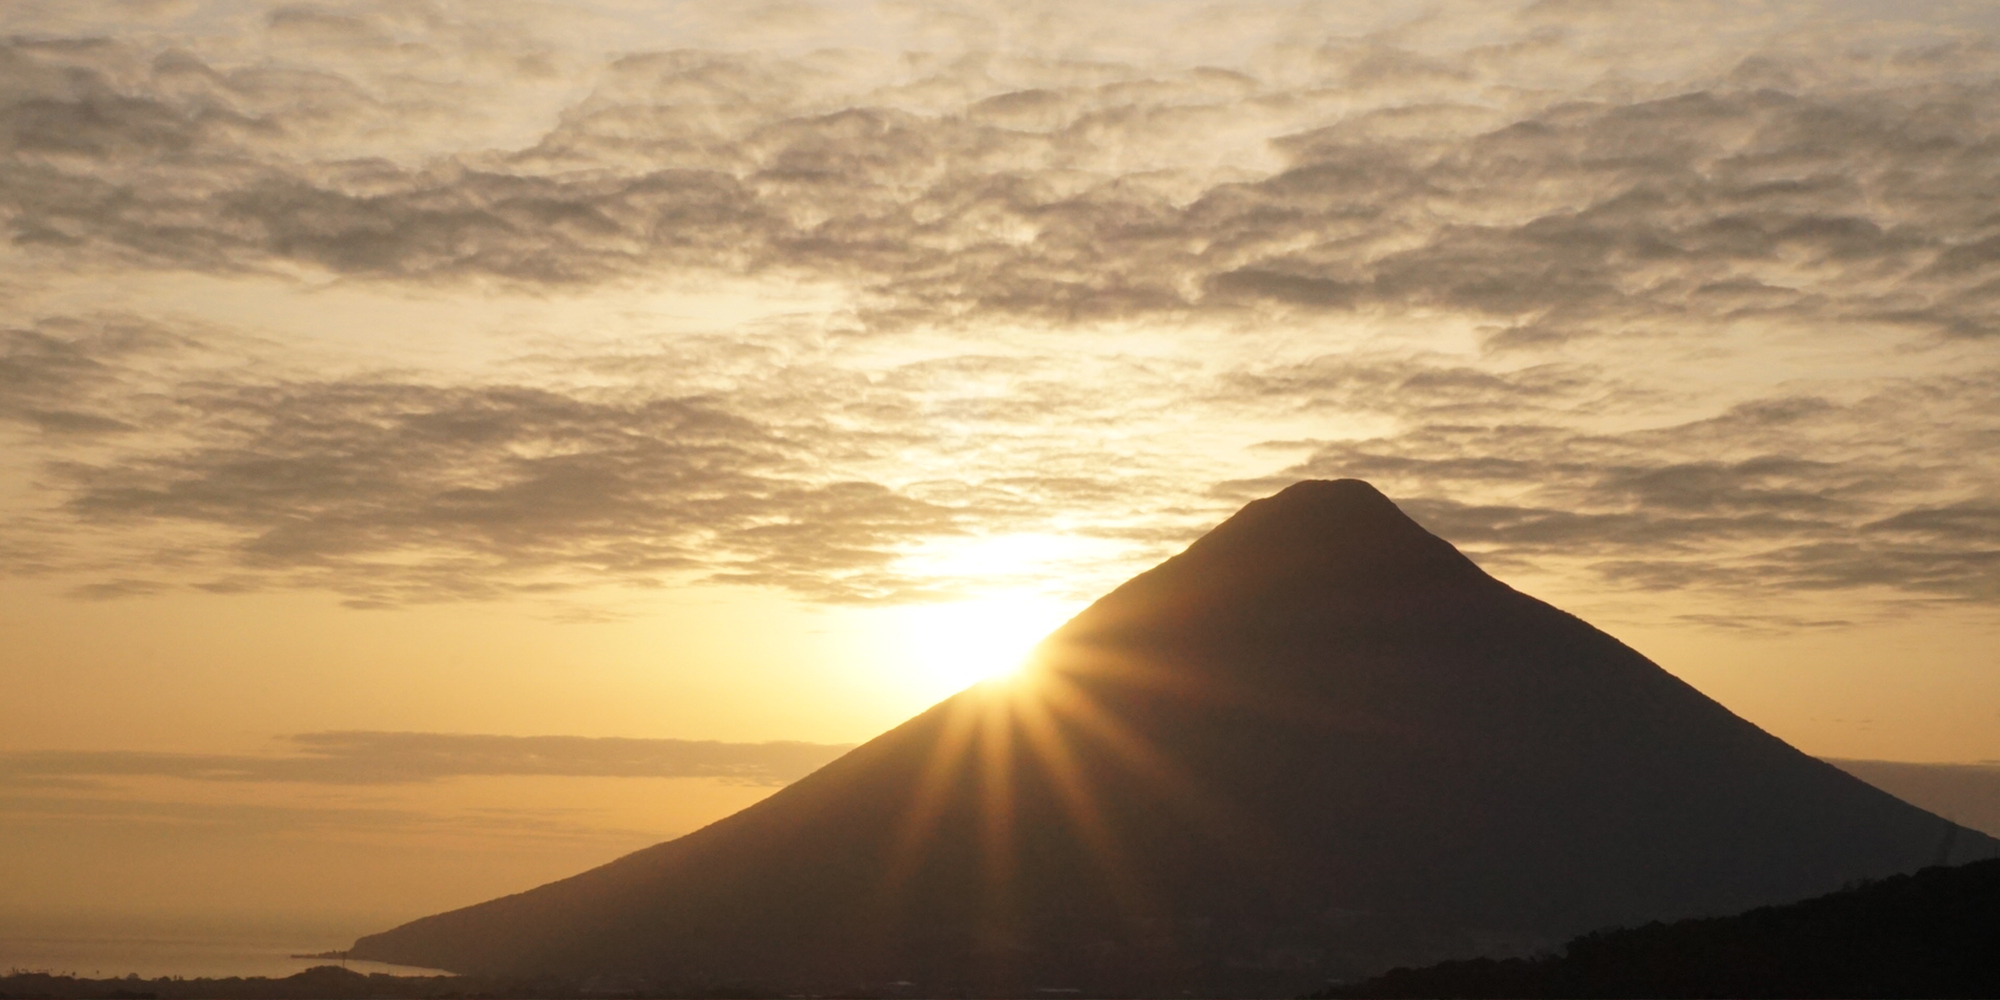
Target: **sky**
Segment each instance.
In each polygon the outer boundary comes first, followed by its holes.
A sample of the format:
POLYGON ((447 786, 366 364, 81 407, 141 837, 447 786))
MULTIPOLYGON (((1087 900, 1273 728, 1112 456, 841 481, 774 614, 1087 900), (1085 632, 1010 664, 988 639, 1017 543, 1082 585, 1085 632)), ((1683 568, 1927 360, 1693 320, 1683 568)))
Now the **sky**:
POLYGON ((1075 0, 1063 3, 321 2, 10 0, 0 24, 0 922, 96 913, 318 914, 355 933, 553 879, 721 817, 1011 661, 1090 599, 1183 546, 1243 504, 1303 478, 1365 478, 1501 579, 1601 626, 1745 717, 1814 755, 1974 765, 2000 752, 2000 9, 1984 3, 1504 1, 1408 4, 1075 0))

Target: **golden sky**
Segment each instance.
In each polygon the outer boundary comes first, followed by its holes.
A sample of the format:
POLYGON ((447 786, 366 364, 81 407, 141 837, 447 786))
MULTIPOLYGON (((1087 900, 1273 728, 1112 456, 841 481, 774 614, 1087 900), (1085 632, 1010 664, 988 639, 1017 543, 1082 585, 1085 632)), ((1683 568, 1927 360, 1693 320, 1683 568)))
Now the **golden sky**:
POLYGON ((1302 478, 1364 477, 1500 578, 1602 626, 1746 717, 1813 754, 1904 761, 2000 760, 2000 102, 2000 17, 1989 4, 1820 2, 1130 3, 254 2, 11 0, 0 13, 0 585, 0 913, 134 905, 258 911, 307 895, 359 921, 403 918, 551 879, 722 815, 1000 666, 1103 590, 1176 550, 1246 502, 1302 478))

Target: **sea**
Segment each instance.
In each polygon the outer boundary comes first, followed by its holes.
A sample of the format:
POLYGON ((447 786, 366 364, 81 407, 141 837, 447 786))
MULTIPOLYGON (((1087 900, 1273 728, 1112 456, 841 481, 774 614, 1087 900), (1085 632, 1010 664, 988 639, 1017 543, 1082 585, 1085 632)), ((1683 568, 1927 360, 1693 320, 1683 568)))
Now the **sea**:
POLYGON ((379 920, 340 922, 231 917, 178 918, 154 915, 36 915, 0 914, 0 972, 37 972, 93 978, 178 976, 183 978, 284 977, 318 965, 342 965, 357 972, 408 975, 441 975, 440 970, 313 956, 346 948, 358 935, 398 923, 379 920))

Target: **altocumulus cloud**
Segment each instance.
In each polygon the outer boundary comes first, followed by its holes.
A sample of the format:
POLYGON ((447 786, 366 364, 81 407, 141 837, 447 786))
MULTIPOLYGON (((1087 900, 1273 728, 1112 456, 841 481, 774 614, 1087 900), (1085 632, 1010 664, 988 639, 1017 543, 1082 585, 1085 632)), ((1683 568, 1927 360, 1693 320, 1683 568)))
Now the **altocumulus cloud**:
MULTIPOLYGON (((1268 479, 1231 484, 1230 493, 1247 498, 1302 477, 1345 474, 1369 478, 1398 495, 1414 497, 1405 505, 1434 531, 1500 560, 1520 562, 1586 555, 1595 571, 1611 581, 1665 590, 1694 584, 1739 591, 1860 589, 1877 585, 1980 603, 2000 597, 2000 555, 1994 505, 1984 499, 1936 504, 1929 497, 1976 495, 1997 474, 1988 445, 1997 429, 1991 413, 2000 378, 1983 373, 1882 385, 1876 394, 1843 405, 1814 396, 1761 400, 1700 421, 1619 433, 1587 433, 1546 422, 1427 422, 1388 438, 1319 443, 1308 460, 1268 479), (1452 498, 1497 494, 1511 498, 1507 503, 1475 504, 1452 498)), ((1536 374, 1522 390, 1531 392, 1547 376, 1536 374)))
MULTIPOLYGON (((1444 54, 1399 48, 1392 37, 1321 39, 1269 73, 1064 63, 1023 58, 897 59, 853 50, 794 56, 692 51, 624 56, 534 144, 407 165, 380 158, 300 161, 296 144, 349 118, 393 119, 403 111, 335 78, 216 70, 186 52, 151 53, 136 43, 15 40, 0 49, 6 212, 17 245, 154 265, 229 270, 300 262, 351 275, 420 279, 469 274, 556 284, 677 268, 823 273, 868 290, 876 324, 1015 313, 1068 320, 1264 305, 1323 310, 1456 309, 1494 320, 1500 344, 1598 334, 1635 324, 1773 317, 1790 322, 1878 323, 1950 336, 1988 335, 2000 236, 1990 230, 1995 123, 1984 109, 2000 56, 1977 39, 1870 48, 1790 45, 1708 53, 1722 64, 1667 83, 1608 85, 1588 22, 1528 10, 1487 22, 1515 42, 1444 54), (1500 96, 1530 79, 1593 86, 1500 96), (1209 161, 1236 149, 1268 170, 1209 161)), ((305 13, 277 11, 270 30, 309 30, 305 13)))
POLYGON ((39 29, 0 45, 0 206, 18 263, 116 274, 180 272, 556 296, 688 276, 810 283, 840 290, 827 312, 628 350, 566 344, 499 375, 317 374, 184 364, 216 335, 141 317, 20 314, 0 347, 0 410, 41 458, 36 532, 154 539, 100 563, 0 538, 16 569, 90 568, 79 597, 148 593, 169 577, 217 590, 305 585, 367 607, 701 577, 783 587, 815 600, 916 600, 951 591, 902 562, 914 546, 969 535, 1059 530, 1131 543, 1130 564, 1186 538, 1233 503, 1302 475, 1371 477, 1442 533, 1504 566, 1579 564, 1621 586, 1856 592, 1989 603, 1998 593, 1991 525, 2000 505, 1993 314, 2000 288, 2000 121, 1992 112, 2000 49, 1975 27, 1844 21, 1811 7, 1452 4, 1430 16, 1359 23, 1319 7, 1165 8, 1106 33, 1087 11, 829 7, 682 25, 691 40, 594 60, 527 20, 370 5, 260 8, 234 48, 37 13, 39 29), (1845 359, 1789 378, 1756 344, 1845 359), (486 81, 540 109, 507 125, 470 81, 486 81), (1242 427, 1229 440, 1194 442, 1187 428, 1242 427), (1306 431, 1251 449, 1263 428, 1306 431), (1081 38, 1069 52, 1017 38, 1081 38))
MULTIPOLYGON (((64 453, 44 463, 44 477, 65 496, 57 509, 17 524, 15 533, 98 532, 143 555, 73 593, 95 599, 159 592, 168 586, 136 573, 200 571, 192 585, 221 593, 300 585, 331 589, 357 607, 548 594, 609 583, 644 587, 676 576, 775 586, 824 601, 904 600, 951 595, 953 583, 903 573, 895 564, 914 542, 1042 522, 1049 510, 1110 501, 1144 478, 1141 470, 1104 471, 1073 448, 1035 463, 1038 474, 921 482, 895 489, 840 471, 839 458, 870 460, 897 450, 968 451, 967 421, 1008 428, 1069 417, 1065 430, 1116 424, 1119 414, 1078 386, 1049 379, 1052 362, 970 357, 903 365, 874 380, 809 363, 776 366, 730 395, 674 395, 643 386, 591 390, 527 383, 441 384, 404 377, 259 379, 212 371, 136 393, 168 359, 85 333, 14 331, 5 360, 32 398, 60 398, 95 425, 61 432, 64 453), (141 542, 148 528, 163 525, 215 533, 141 542), (1014 387, 1009 399, 994 399, 987 384, 999 377, 1014 387)), ((563 362, 645 384, 656 370, 682 370, 689 358, 676 354, 563 362)), ((53 437, 41 408, 8 415, 53 437)), ((1012 473, 1018 452, 990 457, 988 464, 1012 473)), ((52 565, 47 555, 16 568, 52 565)))

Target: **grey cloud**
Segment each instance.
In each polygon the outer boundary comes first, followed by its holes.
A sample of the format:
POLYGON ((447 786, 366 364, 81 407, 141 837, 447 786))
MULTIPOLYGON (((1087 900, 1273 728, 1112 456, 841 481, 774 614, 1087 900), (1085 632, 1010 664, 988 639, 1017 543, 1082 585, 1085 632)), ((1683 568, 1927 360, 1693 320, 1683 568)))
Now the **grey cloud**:
POLYGON ((2000 506, 1989 503, 1963 503, 1942 507, 1908 510, 1867 525, 1870 530, 1882 532, 1908 532, 1914 535, 1958 539, 1968 542, 1983 542, 2000 536, 2000 506))
POLYGON ((1820 619, 1781 615, 1750 615, 1686 614, 1675 616, 1675 620, 1726 630, 1772 634, 1788 634, 1807 629, 1840 629, 1856 624, 1849 619, 1820 619))
MULTIPOLYGON (((100 824, 128 832, 137 825, 140 837, 157 838, 170 829, 177 837, 268 837, 273 835, 330 834, 343 840, 355 834, 425 835, 448 834, 487 837, 626 842, 631 849, 660 840, 660 831, 622 828, 600 822, 583 810, 553 808, 483 809, 443 811, 358 805, 290 805, 162 801, 106 795, 98 786, 79 788, 70 794, 33 794, 56 786, 31 784, 23 794, 0 791, 0 826, 12 832, 39 827, 67 836, 100 824)), ((7 786, 23 784, 9 777, 0 776, 7 786)))
POLYGON ((351 14, 336 13, 303 5, 289 5, 272 10, 266 17, 266 24, 280 32, 300 32, 316 43, 335 41, 383 42, 390 40, 364 18, 351 14))
POLYGON ((876 324, 1012 313, 1056 321, 1241 308, 1348 310, 1447 308, 1492 317, 1547 341, 1639 321, 1718 322, 1753 314, 1794 322, 1885 322, 1943 335, 1978 335, 1989 328, 1993 124, 1979 112, 1995 68, 1971 53, 1889 74, 1895 54, 1781 85, 1725 75, 1624 95, 1558 93, 1511 108, 1462 100, 1578 57, 1565 45, 1531 33, 1523 47, 1457 64, 1374 41, 1328 40, 1307 79, 1288 82, 1209 70, 1153 72, 1107 64, 1093 75, 1052 64, 963 60, 892 72, 867 53, 831 52, 793 60, 709 51, 627 56, 540 141, 509 153, 465 155, 426 167, 296 160, 267 150, 267 136, 310 127, 299 107, 358 108, 369 99, 323 94, 287 106, 241 96, 281 87, 236 73, 196 97, 161 81, 202 75, 184 56, 119 75, 43 42, 9 47, 12 218, 17 239, 213 269, 302 260, 342 273, 407 278, 492 274, 524 282, 573 282, 678 268, 813 271, 870 288, 876 324), (1187 159, 1182 153, 1245 121, 1264 121, 1288 166, 1266 177, 1187 159), (1330 87, 1348 88, 1348 105, 1326 104, 1330 87))
MULTIPOLYGON (((1636 586, 1890 587, 1957 600, 1992 596, 1993 417, 1991 373, 1886 388, 1856 410, 1799 393, 1652 430, 1586 431, 1660 393, 1629 372, 1548 356, 1596 342, 1719 336, 1737 323, 1797 332, 1881 330, 1883 342, 1973 342, 1993 331, 1996 123, 1987 110, 2000 65, 1982 45, 1857 44, 1839 33, 1718 41, 1690 61, 1651 39, 1603 37, 1623 17, 1544 4, 1493 22, 1493 44, 1456 52, 1411 24, 1371 34, 1311 25, 1230 71, 1000 54, 664 51, 618 58, 548 129, 500 150, 358 157, 327 139, 370 123, 415 130, 442 91, 394 95, 361 64, 225 66, 128 42, 16 41, 0 47, 0 206, 17 242, 43 260, 238 271, 306 264, 345 276, 413 281, 493 277, 531 286, 726 272, 832 280, 861 303, 840 335, 1018 319, 1087 338, 1094 322, 1142 319, 1169 340, 1183 318, 1316 333, 1328 318, 1473 321, 1492 352, 1472 361, 1366 351, 1197 376, 1124 366, 1081 376, 977 351, 864 376, 771 362, 768 375, 717 389, 639 390, 649 366, 713 364, 731 344, 649 359, 568 359, 626 379, 627 389, 581 391, 544 378, 450 385, 393 375, 267 383, 207 376, 171 387, 174 438, 47 466, 64 517, 109 530, 193 527, 218 533, 207 590, 328 586, 360 608, 692 576, 783 587, 819 600, 923 599, 949 586, 898 571, 900 550, 960 533, 1049 524, 1048 511, 1148 503, 1180 527, 1085 524, 1077 532, 1170 546, 1229 503, 1310 474, 1374 478, 1446 535, 1515 565, 1585 551, 1605 578, 1636 586), (1151 398, 1290 417, 1363 414, 1396 427, 1373 440, 1326 442, 1296 468, 1203 495, 1173 459, 1055 441, 1056 432, 1116 430, 1151 398), (913 449, 985 465, 945 482, 892 481, 883 464, 913 449), (934 391, 981 371, 1006 383, 1002 394, 934 391)), ((0 418, 76 437, 158 425, 113 402, 127 380, 115 351, 24 327, 0 362, 0 418)), ((380 23, 338 12, 306 34, 379 49, 380 23)), ((415 28, 426 44, 369 58, 431 60, 463 42, 415 28)), ((282 34, 326 13, 286 8, 268 26, 282 34)), ((110 597, 115 578, 78 591, 110 597)))
POLYGON ((116 371, 106 358, 130 352, 135 338, 116 331, 92 331, 64 337, 62 332, 20 328, 0 330, 0 419, 29 424, 51 434, 95 434, 133 430, 131 425, 106 414, 86 409, 97 395, 116 381, 116 371))
MULTIPOLYGON (((1581 104, 1557 108, 1468 140, 1428 163, 1374 153, 1371 173, 1408 179, 1436 216, 1494 216, 1493 222, 1453 222, 1414 231, 1402 220, 1225 272, 1208 281, 1213 293, 1320 308, 1442 306, 1578 332, 1646 318, 1713 321, 1754 312, 1796 321, 1869 318, 1910 322, 1948 333, 1969 330, 1977 289, 1968 282, 1927 282, 1928 308, 1900 311, 1894 304, 1911 290, 1876 284, 1939 275, 1938 262, 1966 255, 1962 241, 1980 239, 1987 214, 1962 201, 1957 219, 1939 213, 1945 204, 1985 187, 1987 132, 1968 120, 1959 132, 1912 126, 1910 114, 1958 119, 1980 99, 1977 85, 1940 85, 1920 94, 1833 95, 1708 91, 1632 104, 1581 104), (1399 235, 1417 246, 1371 255, 1369 244, 1399 235), (1940 173, 1958 178, 1950 193, 1940 189, 1940 173)), ((1331 220, 1312 200, 1319 190, 1353 174, 1357 144, 1336 127, 1325 139, 1298 142, 1303 166, 1254 186, 1275 192, 1288 183, 1301 192, 1278 200, 1307 232, 1331 220), (1323 182, 1301 184, 1301 172, 1329 169, 1338 171, 1323 182)), ((1371 204, 1394 206, 1377 181, 1367 187, 1371 204)))
MULTIPOLYGON (((523 597, 550 603, 566 622, 592 617, 563 603, 565 591, 606 585, 641 588, 694 579, 779 587, 815 601, 906 601, 957 597, 965 581, 942 580, 901 566, 903 556, 927 542, 1045 526, 1085 504, 1105 509, 1141 490, 1153 495, 1180 493, 1155 458, 1108 466, 1077 432, 1116 433, 1130 405, 1075 381, 1060 359, 967 355, 910 362, 867 376, 828 365, 755 362, 730 388, 683 395, 670 384, 713 382, 698 373, 748 346, 691 339, 657 355, 528 359, 515 369, 525 380, 446 383, 387 375, 273 382, 250 366, 201 366, 172 353, 125 356, 96 346, 90 326, 29 337, 39 354, 58 358, 51 397, 148 427, 97 450, 51 449, 38 477, 49 506, 12 526, 7 568, 48 570, 53 556, 28 543, 48 537, 114 540, 95 560, 80 554, 57 562, 101 577, 71 589, 73 597, 103 599, 157 592, 164 577, 215 594, 294 586, 330 590, 359 610, 428 602, 523 597), (855 473, 910 454, 951 458, 950 479, 910 477, 892 486, 855 473), (568 376, 580 372, 602 388, 578 389, 568 376), (63 374, 71 366, 90 373, 87 383, 63 374)), ((1111 360, 1106 377, 1154 379, 1149 391, 1170 391, 1179 369, 1111 360)), ((1084 592, 1114 579, 1069 580, 1084 592)))
MULTIPOLYGON (((651 586, 682 578, 776 587, 822 602, 950 599, 962 583, 907 569, 900 559, 921 542, 1047 527, 1067 512, 1096 512, 1059 530, 1130 545, 1130 570, 1184 542, 1228 507, 1309 476, 1374 480, 1434 530, 1507 571, 1581 559, 1605 582, 1642 589, 1702 588, 1740 594, 1883 588, 1932 599, 1987 601, 2000 594, 1989 443, 2000 431, 1991 371, 1881 384, 1874 396, 1847 405, 1808 395, 1756 399, 1704 420, 1618 432, 1583 431, 1606 405, 1643 405, 1649 397, 1592 366, 1557 362, 1504 369, 1433 357, 1357 353, 1227 370, 1211 380, 1122 362, 1082 381, 1047 358, 966 355, 909 363, 865 377, 831 368, 778 368, 717 395, 689 396, 634 388, 657 373, 701 365, 703 344, 664 354, 561 362, 627 380, 627 388, 588 391, 490 383, 445 386, 383 377, 281 383, 186 380, 173 393, 174 439, 44 467, 73 525, 126 533, 129 559, 71 593, 96 600, 155 592, 162 566, 199 588, 223 594, 274 587, 330 588, 356 608, 522 596, 550 600, 583 585, 651 586), (1091 431, 1115 435, 1156 392, 1221 409, 1387 418, 1401 429, 1379 438, 1285 444, 1311 457, 1267 478, 1224 484, 1209 495, 1153 458, 1107 466, 1091 431), (959 477, 891 486, 838 472, 911 451, 950 455, 959 477), (144 532, 179 526, 220 531, 206 550, 169 540, 147 553, 144 532), (1136 496, 1151 524, 1130 523, 1136 496), (1104 378, 1134 395, 1101 392, 1104 378)), ((1117 580, 1116 565, 1066 581, 1082 597, 1117 580)), ((120 370, 108 360, 96 377, 119 386, 120 370)))
POLYGON ((1995 385, 1993 372, 1904 382, 1846 407, 1809 397, 1768 399, 1741 405, 1708 420, 1620 433, 1589 433, 1556 423, 1421 424, 1393 437, 1324 443, 1307 461, 1276 476, 1229 486, 1225 495, 1246 497, 1302 476, 1352 476, 1374 480, 1434 531, 1506 565, 1530 565, 1552 558, 1583 558, 1608 582, 1650 589, 1710 588, 1747 594, 1880 587, 1953 600, 1986 602, 2000 594, 2000 546, 1993 531, 1992 470, 1982 446, 1997 426, 1977 405, 1995 385), (1933 499, 1941 492, 1975 497, 1943 506, 1933 499), (1724 461, 1708 456, 1729 451, 1744 456, 1724 461))
POLYGON ((1284 406, 1330 413, 1377 413, 1418 416, 1425 420, 1497 418, 1517 420, 1537 411, 1555 414, 1616 392, 1630 400, 1639 390, 1610 381, 1601 370, 1577 364, 1540 364, 1500 372, 1451 361, 1397 355, 1354 353, 1322 356, 1303 362, 1235 371, 1224 376, 1221 396, 1265 400, 1284 406))
POLYGON ((10 784, 58 779, 159 776, 201 781, 297 782, 342 785, 395 784, 471 776, 713 777, 754 784, 783 784, 803 776, 845 752, 851 747, 786 741, 759 743, 559 736, 527 737, 459 734, 372 732, 329 732, 287 737, 287 755, 234 755, 121 751, 65 751, 19 752, 0 755, 0 777, 10 784))
MULTIPOLYGON (((210 588, 244 589, 243 573, 272 582, 330 586, 369 606, 540 592, 584 582, 646 584, 666 576, 713 572, 721 577, 792 586, 830 600, 892 596, 910 584, 883 571, 904 542, 959 531, 960 513, 868 483, 824 480, 811 454, 814 438, 800 440, 697 399, 611 399, 503 384, 463 388, 366 380, 316 383, 197 386, 179 400, 202 443, 183 450, 145 450, 105 464, 55 463, 49 471, 68 485, 67 512, 84 523, 114 526, 177 523, 216 526, 238 538, 230 552, 236 576, 210 588)), ((120 585, 98 583, 87 596, 114 596, 120 585)))
POLYGON ((169 589, 168 585, 155 581, 128 579, 119 579, 76 586, 69 591, 70 596, 87 600, 107 600, 157 594, 169 589))

